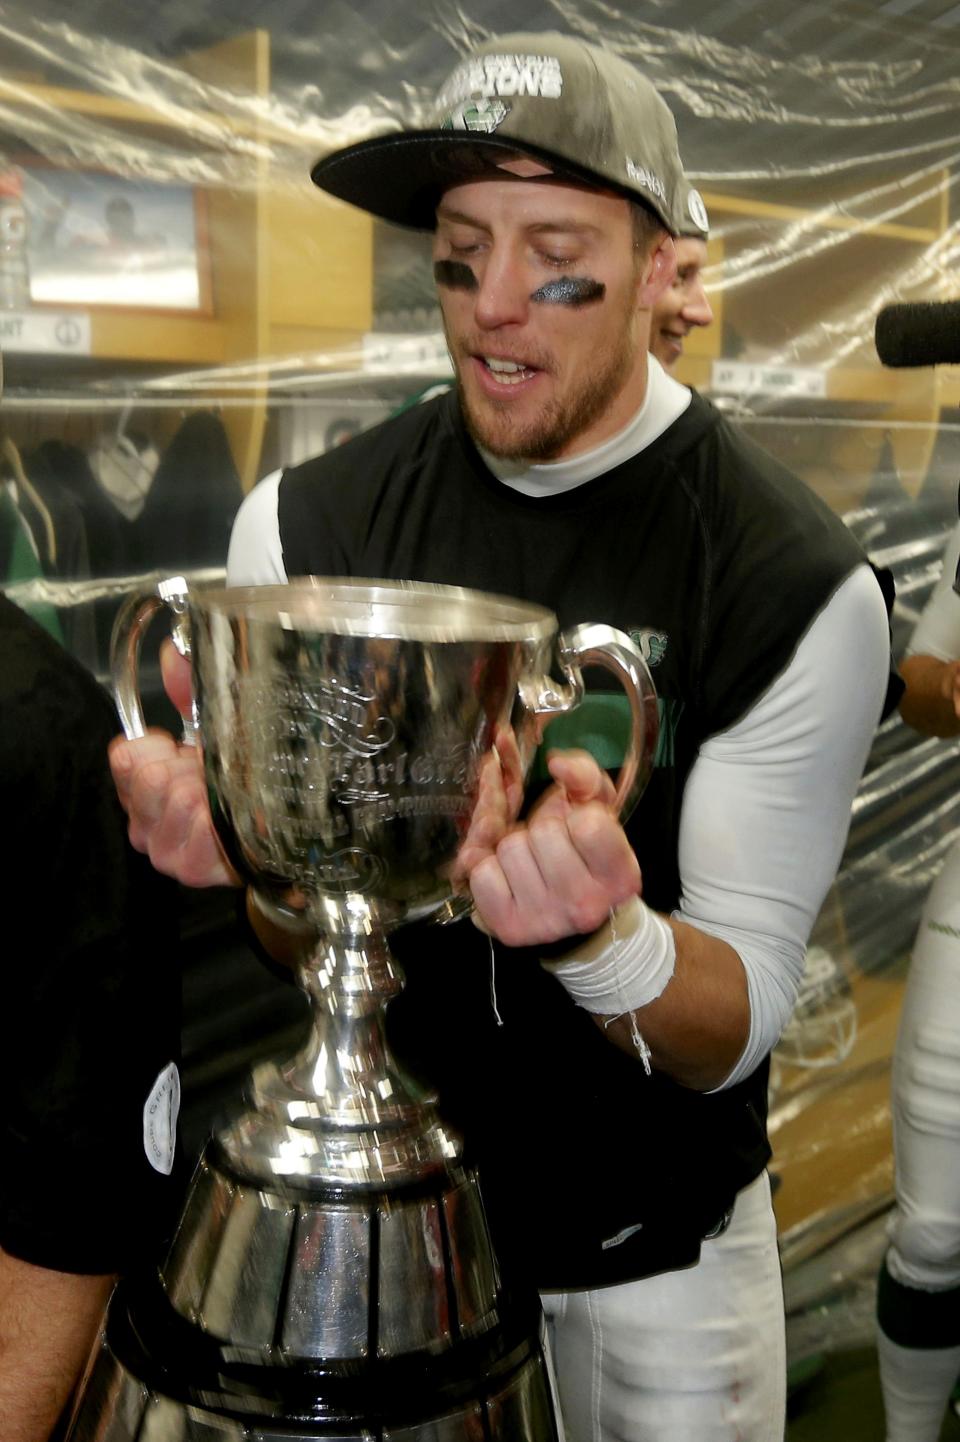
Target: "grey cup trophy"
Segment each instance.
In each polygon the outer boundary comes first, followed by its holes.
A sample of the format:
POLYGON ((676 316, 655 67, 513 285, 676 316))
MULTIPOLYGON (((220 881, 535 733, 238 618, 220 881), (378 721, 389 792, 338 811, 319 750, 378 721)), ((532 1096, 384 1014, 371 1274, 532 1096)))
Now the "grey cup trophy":
POLYGON ((617 786, 622 814, 632 807, 650 774, 657 736, 657 701, 644 661, 628 637, 606 626, 583 625, 559 634, 553 613, 531 604, 442 585, 305 578, 283 586, 189 592, 179 578, 125 604, 114 631, 114 689, 127 736, 144 734, 136 677, 140 639, 152 615, 165 604, 174 612, 174 641, 193 660, 197 733, 217 832, 232 863, 279 918, 297 910, 301 930, 312 939, 299 978, 312 1003, 311 1035, 297 1056, 256 1067, 248 1089, 249 1109, 213 1137, 198 1167, 173 1245, 157 1277, 118 1287, 72 1425, 68 1442, 550 1442, 561 1435, 542 1345, 538 1299, 516 1294, 501 1278, 487 1231, 477 1176, 462 1163, 460 1142, 392 1060, 384 1033, 384 1007, 403 985, 385 934, 413 918, 450 919, 469 908, 462 867, 469 846, 494 839, 515 815, 544 718, 573 709, 582 697, 581 666, 604 665, 622 681, 632 712, 632 740, 617 786))

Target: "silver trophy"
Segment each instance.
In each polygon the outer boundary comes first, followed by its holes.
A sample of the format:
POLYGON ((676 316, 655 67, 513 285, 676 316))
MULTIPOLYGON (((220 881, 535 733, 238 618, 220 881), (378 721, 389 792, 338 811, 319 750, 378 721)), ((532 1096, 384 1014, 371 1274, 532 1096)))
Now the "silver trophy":
MULTIPOLYGON (((470 909, 465 873, 472 847, 490 847, 514 820, 545 719, 575 708, 583 695, 582 666, 613 670, 629 698, 633 734, 619 778, 617 802, 626 816, 650 776, 658 729, 655 693, 642 657, 629 638, 607 626, 582 624, 560 634, 553 614, 536 605, 447 586, 307 578, 282 586, 192 592, 180 578, 125 604, 114 630, 114 685, 124 730, 133 739, 145 731, 136 679, 141 638, 153 614, 165 604, 174 614, 174 642, 193 662, 196 732, 218 837, 233 866, 255 888, 258 906, 307 938, 299 978, 312 1003, 310 1038, 293 1058, 256 1067, 248 1089, 249 1109, 213 1137, 200 1161, 172 1247, 157 1276, 118 1286, 68 1435, 71 1442, 544 1442, 561 1437, 542 1341, 539 1302, 501 1277, 486 1226, 477 1175, 463 1164, 459 1140, 392 1058, 385 1038, 383 1009, 403 984, 385 935, 410 920, 450 921, 470 909)), ((453 929, 449 965, 458 964, 453 929)))

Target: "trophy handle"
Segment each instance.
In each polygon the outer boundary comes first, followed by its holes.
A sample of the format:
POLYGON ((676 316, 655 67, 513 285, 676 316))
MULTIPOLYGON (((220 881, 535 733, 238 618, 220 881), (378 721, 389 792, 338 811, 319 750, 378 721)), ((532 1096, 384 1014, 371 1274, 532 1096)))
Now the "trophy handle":
POLYGON ((612 672, 621 683, 630 705, 632 722, 630 742, 619 773, 615 801, 621 821, 626 821, 643 793, 652 773, 659 732, 659 716, 655 688, 645 661, 636 644, 624 632, 607 625, 594 623, 577 625, 562 632, 558 638, 560 666, 568 678, 568 687, 560 686, 549 678, 524 683, 521 696, 528 709, 540 715, 554 715, 572 711, 582 700, 584 692, 581 670, 587 666, 600 666, 612 672))
MULTIPOLYGON (((190 658, 189 614, 188 610, 189 594, 186 580, 182 577, 174 577, 159 583, 153 591, 138 592, 128 597, 119 610, 112 631, 110 648, 111 670, 114 698, 125 735, 130 740, 142 738, 146 733, 139 683, 139 663, 142 640, 148 626, 158 611, 165 607, 171 611, 173 618, 171 637, 181 655, 190 658)), ((194 702, 191 717, 183 720, 183 744, 196 745, 198 737, 198 721, 194 702)))

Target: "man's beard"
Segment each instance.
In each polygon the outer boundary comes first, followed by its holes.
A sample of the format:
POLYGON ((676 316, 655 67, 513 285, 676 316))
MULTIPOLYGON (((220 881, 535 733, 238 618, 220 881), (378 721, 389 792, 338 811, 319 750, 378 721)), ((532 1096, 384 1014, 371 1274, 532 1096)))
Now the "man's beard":
POLYGON ((495 402, 484 397, 481 407, 473 408, 462 381, 459 366, 456 373, 461 408, 468 431, 477 445, 498 459, 546 462, 557 459, 570 443, 592 426, 615 400, 626 382, 634 362, 634 343, 630 332, 625 327, 602 366, 568 396, 556 397, 531 420, 520 424, 512 418, 509 399, 503 400, 503 423, 498 422, 495 402))

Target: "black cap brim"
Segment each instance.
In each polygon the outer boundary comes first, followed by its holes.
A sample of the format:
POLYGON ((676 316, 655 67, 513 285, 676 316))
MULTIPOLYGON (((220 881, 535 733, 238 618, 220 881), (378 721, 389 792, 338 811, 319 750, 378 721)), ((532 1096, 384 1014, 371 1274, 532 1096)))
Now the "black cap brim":
POLYGON ((437 202, 447 188, 490 173, 496 166, 496 156, 524 154, 543 161, 557 175, 592 187, 613 190, 642 205, 642 197, 548 151, 509 138, 471 132, 437 129, 398 132, 363 141, 336 151, 318 161, 310 173, 314 183, 326 193, 395 224, 419 230, 435 229, 437 202))

